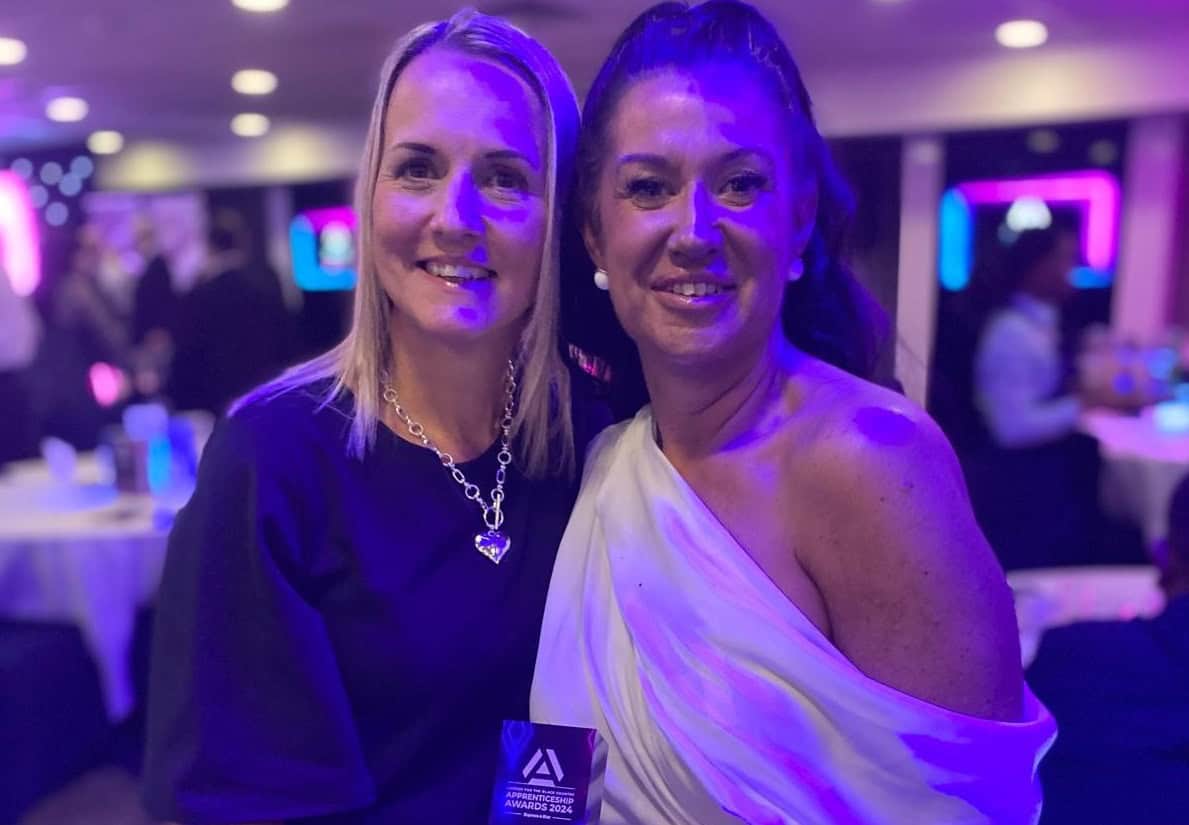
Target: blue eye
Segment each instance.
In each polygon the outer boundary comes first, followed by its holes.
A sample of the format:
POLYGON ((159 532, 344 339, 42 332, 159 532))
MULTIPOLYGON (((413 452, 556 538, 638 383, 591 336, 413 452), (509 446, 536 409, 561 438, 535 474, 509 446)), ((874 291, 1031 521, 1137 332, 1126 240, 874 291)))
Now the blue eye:
POLYGON ((766 177, 758 173, 752 172, 744 172, 730 176, 722 187, 721 192, 728 197, 735 200, 744 200, 752 198, 760 191, 767 187, 768 181, 766 177))
POLYGON ((412 181, 426 181, 432 179, 436 174, 429 160, 425 158, 410 158, 399 165, 395 174, 396 178, 412 181))
POLYGON ((526 177, 518 171, 511 169, 498 169, 492 171, 488 180, 490 185, 497 189, 505 191, 524 191, 529 186, 526 177))

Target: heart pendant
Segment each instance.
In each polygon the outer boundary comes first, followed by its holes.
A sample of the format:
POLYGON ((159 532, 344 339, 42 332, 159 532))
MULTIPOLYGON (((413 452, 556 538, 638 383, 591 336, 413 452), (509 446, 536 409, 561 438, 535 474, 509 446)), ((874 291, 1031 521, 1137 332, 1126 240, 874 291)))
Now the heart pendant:
POLYGON ((498 565, 510 547, 510 539, 500 531, 489 531, 484 533, 477 534, 474 538, 475 548, 484 556, 498 565))

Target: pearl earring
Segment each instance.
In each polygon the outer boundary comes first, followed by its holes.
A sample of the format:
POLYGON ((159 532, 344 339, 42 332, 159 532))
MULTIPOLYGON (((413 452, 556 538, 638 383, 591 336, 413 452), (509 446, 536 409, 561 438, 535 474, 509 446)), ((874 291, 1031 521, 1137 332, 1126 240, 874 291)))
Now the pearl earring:
POLYGON ((794 282, 800 279, 804 274, 804 263, 801 257, 797 257, 792 263, 789 268, 788 279, 790 282, 794 282))
POLYGON ((605 291, 609 289, 609 280, 607 272, 599 267, 594 273, 593 279, 595 284, 598 289, 605 291))

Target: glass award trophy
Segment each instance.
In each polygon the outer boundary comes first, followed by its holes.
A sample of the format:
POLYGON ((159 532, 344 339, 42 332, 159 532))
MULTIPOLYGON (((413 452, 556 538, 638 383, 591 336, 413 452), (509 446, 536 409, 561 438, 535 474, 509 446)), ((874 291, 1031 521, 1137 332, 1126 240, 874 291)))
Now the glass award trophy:
POLYGON ((606 745, 597 730, 517 721, 504 721, 500 757, 493 793, 489 825, 515 825, 551 823, 564 823, 568 825, 598 825, 601 806, 603 779, 606 763, 606 745))

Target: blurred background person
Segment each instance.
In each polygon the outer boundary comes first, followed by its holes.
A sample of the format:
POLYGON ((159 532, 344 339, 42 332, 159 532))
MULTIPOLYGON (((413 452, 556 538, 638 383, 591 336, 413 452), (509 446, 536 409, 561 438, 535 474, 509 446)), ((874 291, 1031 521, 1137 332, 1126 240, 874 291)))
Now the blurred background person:
POLYGON ((133 370, 135 388, 141 396, 152 396, 158 393, 163 387, 174 351, 179 297, 175 291, 173 274, 168 260, 160 247, 152 222, 146 217, 136 223, 136 248, 144 263, 136 282, 133 299, 131 338, 134 347, 133 370))
POLYGON ((1006 250, 994 309, 979 341, 975 367, 975 399, 994 444, 1007 449, 1026 449, 1055 443, 1075 433, 1080 412, 1095 401, 1079 397, 1070 379, 1070 360, 1063 351, 1061 328, 1061 308, 1074 292, 1069 278, 1077 262, 1077 236, 1070 231, 1054 227, 1023 231, 1006 250))
POLYGON ((133 296, 132 343, 139 346, 152 336, 163 334, 172 338, 176 315, 178 298, 173 285, 173 277, 168 260, 159 246, 154 228, 148 219, 142 219, 136 226, 136 247, 145 264, 137 280, 133 296))
POLYGON ((1058 720, 1060 736, 1041 768, 1046 800, 1042 822, 1051 825, 1131 825, 1135 823, 1181 823, 1189 810, 1189 476, 1175 490, 1168 513, 1167 534, 1159 562, 1166 605, 1162 613, 1151 619, 1075 623, 1047 631, 1027 675, 1032 688, 1058 720))
POLYGON ((35 429, 28 372, 36 356, 41 330, 40 320, 29 298, 17 294, 3 265, 4 258, 3 241, 0 237, 0 408, 3 412, 4 425, 0 427, 0 467, 7 462, 29 457, 35 453, 35 429))
POLYGON ((128 319, 118 300, 107 292, 100 281, 100 269, 105 256, 102 238, 93 226, 84 224, 67 244, 67 265, 63 278, 56 286, 51 302, 51 320, 42 354, 38 364, 38 401, 42 417, 41 434, 56 436, 81 449, 91 449, 98 444, 103 427, 111 421, 113 413, 99 404, 93 391, 91 380, 92 369, 97 364, 107 364, 118 370, 125 369, 130 359, 130 341, 128 319))
POLYGON ((1078 381, 1075 352, 1063 334, 1062 309, 1074 294, 1071 277, 1078 260, 1078 238, 1074 231, 1055 225, 1046 228, 1025 230, 1003 251, 1002 260, 986 268, 977 296, 990 311, 981 329, 973 366, 973 399, 985 436, 966 463, 972 496, 983 528, 1005 568, 1042 567, 1111 559, 1142 562, 1144 553, 1137 537, 1125 542, 1114 530, 1105 542, 1101 534, 1106 525, 1098 504, 1099 459, 1096 442, 1078 431, 1080 417, 1087 408, 1116 406, 1119 400, 1098 385, 1078 381))
POLYGON ((276 276, 264 265, 250 258, 248 231, 240 214, 230 210, 220 210, 211 217, 208 233, 208 260, 197 284, 181 298, 178 309, 174 357, 167 393, 177 409, 205 410, 217 414, 223 413, 230 402, 284 367, 290 354, 291 340, 290 321, 276 276))

